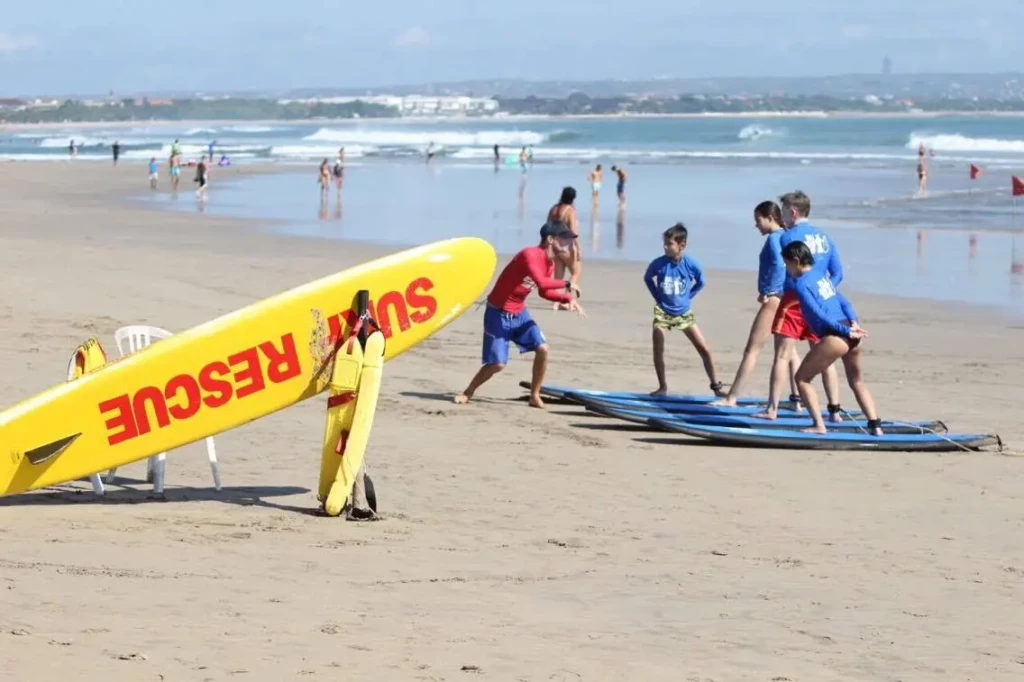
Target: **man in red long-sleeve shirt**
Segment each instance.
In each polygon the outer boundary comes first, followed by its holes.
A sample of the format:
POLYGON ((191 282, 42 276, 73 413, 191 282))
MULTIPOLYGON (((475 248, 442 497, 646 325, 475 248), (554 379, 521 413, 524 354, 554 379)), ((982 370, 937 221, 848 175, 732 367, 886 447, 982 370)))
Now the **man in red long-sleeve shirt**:
POLYGON ((525 306, 525 299, 535 287, 542 298, 568 304, 570 310, 577 311, 582 317, 585 313, 577 300, 579 289, 569 280, 552 279, 556 258, 572 271, 574 264, 572 257, 576 234, 563 222, 549 221, 540 230, 540 245, 523 249, 515 255, 502 271, 488 297, 484 317, 483 364, 464 391, 453 400, 460 405, 468 402, 480 386, 503 369, 507 363, 510 343, 514 341, 522 353, 535 352, 530 405, 539 408, 545 407, 539 394, 546 368, 548 346, 545 337, 525 306))

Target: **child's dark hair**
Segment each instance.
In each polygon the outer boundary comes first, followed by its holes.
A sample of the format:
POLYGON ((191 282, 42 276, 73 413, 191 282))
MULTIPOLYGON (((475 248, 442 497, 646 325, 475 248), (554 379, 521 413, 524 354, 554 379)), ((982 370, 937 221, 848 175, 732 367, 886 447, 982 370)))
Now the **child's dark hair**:
POLYGON ((672 241, 678 244, 680 243, 685 244, 687 240, 688 234, 687 228, 683 224, 682 222, 678 222, 674 225, 663 232, 663 239, 672 241))
POLYGON ((763 201, 756 206, 754 210, 755 216, 771 220, 778 225, 782 226, 782 216, 780 206, 772 201, 763 201))
POLYGON ((785 261, 795 261, 802 266, 813 266, 815 262, 814 257, 807 245, 803 242, 799 241, 793 241, 786 245, 782 250, 782 256, 785 261))

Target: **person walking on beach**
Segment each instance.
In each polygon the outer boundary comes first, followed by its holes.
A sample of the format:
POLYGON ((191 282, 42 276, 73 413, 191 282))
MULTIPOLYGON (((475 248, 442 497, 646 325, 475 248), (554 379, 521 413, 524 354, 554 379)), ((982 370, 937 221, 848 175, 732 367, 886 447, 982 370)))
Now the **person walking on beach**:
POLYGON ((204 202, 206 198, 206 193, 209 182, 209 174, 210 170, 207 161, 207 157, 203 154, 197 166, 196 175, 194 181, 198 183, 199 187, 196 192, 197 196, 204 202))
MULTIPOLYGON (((806 340, 812 349, 820 339, 807 324, 794 288, 794 278, 786 275, 782 296, 771 327, 775 338, 775 354, 772 366, 767 409, 752 416, 771 420, 775 419, 790 364, 797 362, 797 341, 806 340)), ((780 197, 781 213, 786 229, 779 238, 783 251, 790 242, 801 241, 807 245, 815 259, 814 272, 816 281, 827 275, 833 287, 838 287, 843 278, 843 271, 837 248, 831 238, 808 221, 812 201, 804 192, 797 190, 780 197)), ((841 421, 840 413, 838 376, 834 365, 824 369, 823 381, 828 401, 828 410, 832 421, 841 421)))
POLYGON ((148 165, 150 185, 153 190, 157 190, 158 174, 158 164, 155 156, 152 156, 148 165))
POLYGON ((503 369, 508 362, 509 344, 515 342, 521 353, 534 352, 534 357, 529 405, 536 408, 545 408, 540 392, 546 369, 549 348, 545 337, 525 306, 525 299, 535 287, 542 298, 563 303, 582 317, 586 314, 577 299, 580 291, 570 281, 551 278, 557 260, 570 265, 572 242, 576 241, 576 235, 565 223, 548 221, 541 227, 539 245, 522 249, 512 258, 499 275, 487 299, 483 323, 484 327, 482 365, 465 390, 454 397, 455 404, 467 404, 483 384, 503 369))
POLYGON ((334 165, 332 171, 334 178, 337 192, 340 197, 344 176, 343 154, 339 152, 339 156, 334 165))
MULTIPOLYGON (((726 397, 710 404, 718 406, 736 406, 742 386, 749 374, 753 371, 764 343, 771 337, 773 321, 783 294, 786 270, 782 255, 781 238, 783 233, 781 209, 774 201, 763 201, 754 208, 755 226, 765 239, 760 255, 757 282, 759 308, 752 323, 740 365, 726 397)), ((789 364, 792 394, 796 394, 795 374, 796 362, 789 364)))
POLYGON ((811 383, 816 376, 834 367, 836 360, 842 360, 850 387, 867 420, 867 429, 874 436, 884 435, 872 395, 862 380, 860 344, 868 332, 859 326, 856 313, 847 299, 835 287, 829 275, 814 271, 816 261, 808 244, 794 240, 787 244, 782 251, 788 275, 794 282, 793 290, 807 322, 814 334, 821 339, 804 358, 797 371, 796 378, 798 389, 814 425, 802 431, 822 434, 827 433, 815 392, 811 383))
POLYGON ((698 262, 685 253, 688 236, 687 228, 680 222, 663 232, 664 255, 652 260, 646 270, 643 279, 655 302, 653 313, 652 333, 653 359, 659 387, 650 395, 664 395, 668 393, 664 356, 666 332, 676 330, 683 332, 699 354, 710 382, 710 388, 718 396, 724 395, 721 384, 717 379, 712 352, 696 323, 691 306, 692 299, 704 288, 703 272, 698 262))
MULTIPOLYGON (((548 221, 565 223, 575 236, 579 237, 579 229, 578 218, 574 204, 576 196, 576 191, 571 185, 563 188, 559 201, 549 209, 547 217, 548 221)), ((573 283, 579 285, 581 274, 581 254, 578 239, 572 242, 571 247, 572 252, 570 270, 573 283)), ((556 279, 563 279, 567 266, 560 261, 555 266, 554 275, 556 279)), ((563 303, 557 302, 552 306, 556 310, 563 310, 567 309, 563 303)))
POLYGON ((120 153, 120 146, 119 141, 115 141, 112 146, 113 166, 117 166, 120 153))
POLYGON ((178 155, 172 153, 169 160, 170 170, 170 178, 173 192, 177 192, 180 178, 180 161, 178 155))
POLYGON ((326 197, 330 186, 330 173, 329 162, 327 158, 323 158, 318 170, 318 181, 320 185, 322 197, 326 197))
POLYGON ((917 173, 918 179, 918 194, 924 194, 927 189, 928 170, 925 156, 926 150, 923 142, 919 144, 918 153, 917 173))
POLYGON ((620 167, 613 165, 610 169, 617 174, 617 194, 620 207, 625 207, 625 194, 626 172, 620 167))
POLYGON ((599 162, 589 174, 588 179, 592 189, 592 206, 596 209, 598 204, 603 172, 602 170, 602 166, 599 162))

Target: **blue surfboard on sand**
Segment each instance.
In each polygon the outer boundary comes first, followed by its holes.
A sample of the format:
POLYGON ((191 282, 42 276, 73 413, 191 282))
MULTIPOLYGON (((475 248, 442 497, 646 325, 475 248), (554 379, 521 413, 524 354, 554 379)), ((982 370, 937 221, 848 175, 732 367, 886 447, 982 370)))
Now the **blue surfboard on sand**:
MULTIPOLYGON (((717 396, 709 395, 670 394, 663 396, 652 396, 646 393, 638 392, 626 392, 604 391, 546 384, 541 386, 541 396, 558 400, 570 400, 577 402, 572 395, 601 399, 628 400, 636 400, 648 402, 669 402, 703 404, 718 400, 717 396)), ((738 405, 762 405, 767 404, 767 399, 746 397, 738 399, 738 405)), ((532 387, 530 381, 521 381, 520 386, 528 390, 532 387)))
MULTIPOLYGON (((681 414, 699 414, 729 416, 751 416, 763 411, 767 403, 741 405, 736 407, 716 406, 705 403, 695 403, 671 400, 652 401, 646 400, 610 398, 605 397, 597 398, 571 392, 565 395, 574 402, 584 404, 588 401, 596 401, 625 409, 659 409, 681 414)), ((777 417, 794 417, 807 416, 807 411, 797 411, 780 406, 777 412, 777 417)), ((844 418, 861 417, 862 413, 858 411, 843 411, 844 418)), ((822 411, 823 416, 828 416, 827 411, 822 411)))
POLYGON ((957 433, 887 434, 880 437, 858 432, 832 432, 825 434, 813 434, 795 430, 738 428, 734 427, 692 424, 679 420, 652 419, 652 424, 664 430, 682 434, 724 445, 769 448, 832 450, 918 451, 973 451, 989 445, 1003 446, 998 435, 965 434, 957 433))
MULTIPOLYGON (((730 415, 683 413, 654 408, 630 408, 612 403, 586 400, 584 404, 586 409, 596 414, 654 427, 651 420, 663 420, 696 425, 723 426, 760 429, 800 429, 812 426, 812 420, 806 414, 801 417, 780 417, 775 420, 769 420, 741 415, 730 415)), ((883 430, 888 433, 917 434, 921 433, 946 431, 946 425, 940 421, 883 422, 883 430)), ((868 423, 864 420, 848 420, 840 422, 832 422, 826 419, 825 423, 829 431, 866 431, 868 423)))

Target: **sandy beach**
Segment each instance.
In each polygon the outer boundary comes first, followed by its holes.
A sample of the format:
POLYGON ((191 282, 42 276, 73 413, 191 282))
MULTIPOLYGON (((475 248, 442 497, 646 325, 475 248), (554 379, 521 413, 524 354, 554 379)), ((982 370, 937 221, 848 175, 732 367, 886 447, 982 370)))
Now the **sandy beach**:
MULTIPOLYGON (((998 454, 865 454, 717 448, 612 422, 564 405, 533 411, 520 400, 532 359, 518 356, 465 407, 450 402, 479 366, 482 310, 475 310, 387 366, 368 459, 384 520, 364 525, 313 516, 324 408, 322 396, 216 437, 224 489, 215 493, 204 449, 199 443, 168 454, 166 500, 151 499, 143 462, 126 467, 101 501, 86 482, 0 500, 0 680, 148 681, 340 679, 409 680, 761 680, 765 682, 1019 680, 1024 674, 1024 550, 1020 541, 1024 459, 998 454)), ((139 322, 181 331, 259 299, 396 249, 268 234, 257 225, 202 214, 153 211, 123 198, 147 187, 143 164, 0 163, 0 264, 4 273, 0 400, 5 407, 64 380, 70 352, 92 334, 115 356, 114 329, 139 322)), ((998 432, 1010 450, 1024 450, 1024 323, 993 310, 847 292, 872 336, 865 344, 866 376, 884 418, 944 419, 953 431, 998 432)), ((587 319, 556 312, 534 294, 530 307, 552 345, 548 382, 611 390, 653 390, 649 297, 635 264, 587 262, 583 282, 587 319)), ((732 380, 757 302, 753 275, 711 272, 694 308, 724 381, 732 380)), ((697 353, 678 335, 668 349, 669 380, 673 391, 707 392, 697 353)), ((769 358, 763 354, 747 394, 766 393, 769 358)), ((219 185, 239 170, 214 168, 211 202, 219 185)), ((195 202, 187 170, 180 202, 195 202)), ((856 408, 844 384, 843 406, 856 408)))

